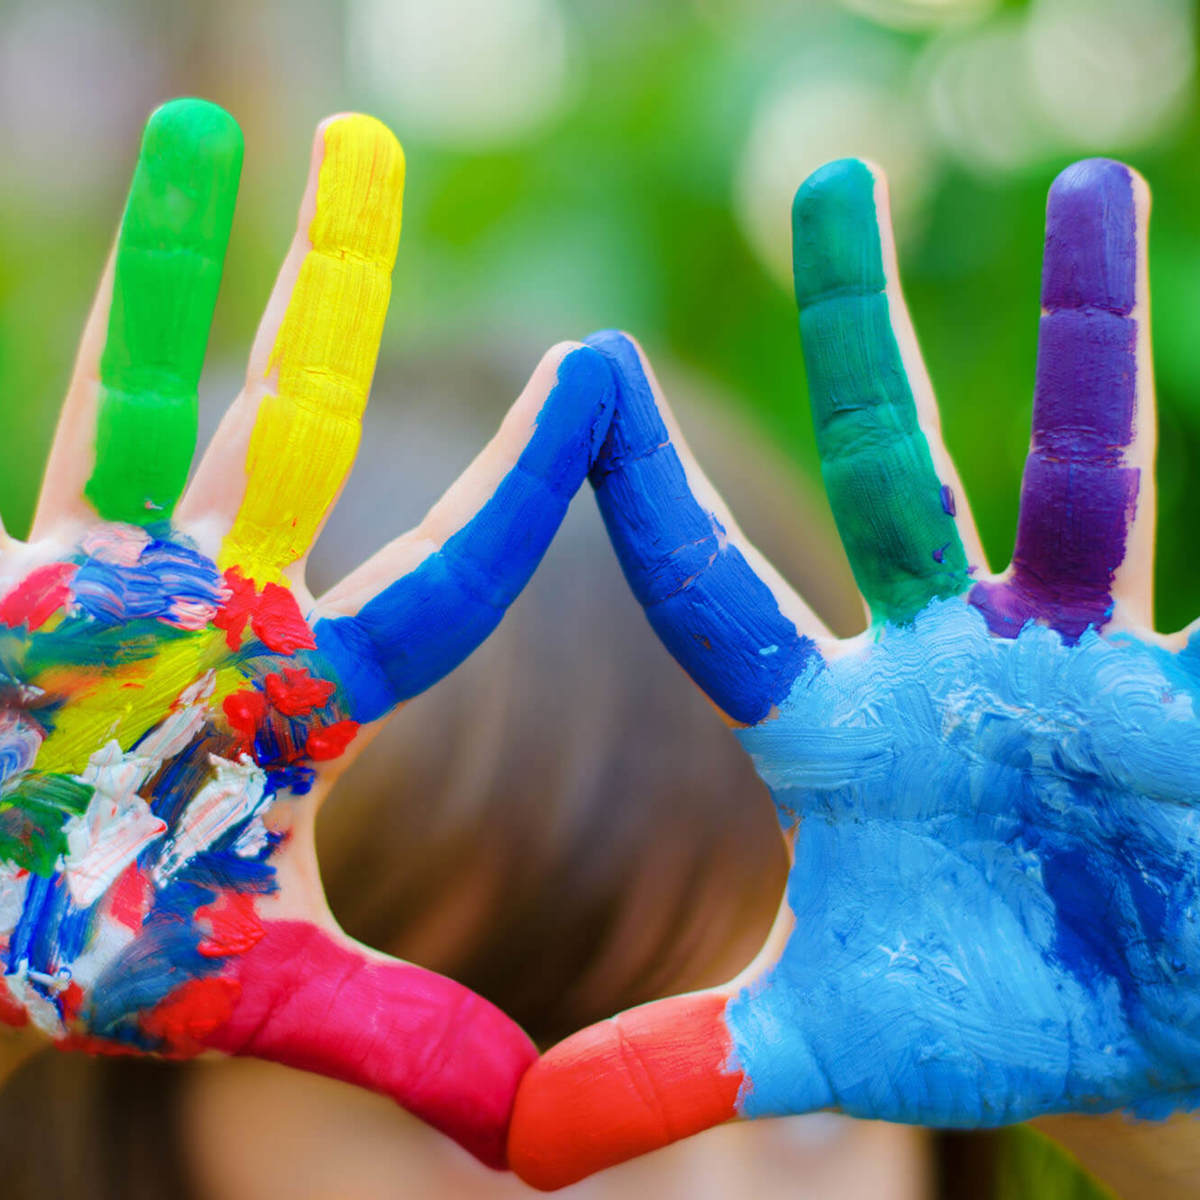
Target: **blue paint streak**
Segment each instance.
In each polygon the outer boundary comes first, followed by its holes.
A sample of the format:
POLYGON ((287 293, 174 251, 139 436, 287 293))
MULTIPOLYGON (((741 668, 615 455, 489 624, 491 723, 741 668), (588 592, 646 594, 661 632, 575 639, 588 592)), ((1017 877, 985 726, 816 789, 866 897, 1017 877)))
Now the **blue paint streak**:
POLYGON ((91 933, 97 905, 80 908, 72 901, 64 877, 58 876, 54 918, 58 926, 52 936, 47 938, 38 949, 38 958, 48 965, 40 969, 54 969, 72 963, 82 952, 91 933))
POLYGON ((28 883, 21 915, 10 939, 6 965, 9 972, 17 970, 22 962, 29 959, 33 945, 39 938, 45 922, 43 911, 52 898, 55 877, 31 876, 28 883))
POLYGON ((627 580, 664 645, 711 699, 736 720, 749 723, 763 719, 789 692, 795 678, 814 657, 815 648, 780 611, 774 595, 727 538, 725 527, 692 494, 682 463, 661 418, 633 343, 618 332, 606 331, 587 340, 609 358, 617 377, 617 405, 610 432, 591 474, 598 504, 627 580))
POLYGON ((527 446, 481 510, 436 552, 365 605, 356 616, 319 620, 313 628, 320 653, 336 672, 354 719, 364 723, 383 715, 396 704, 422 692, 454 669, 490 634, 537 567, 589 467, 611 416, 613 383, 604 358, 583 347, 568 354, 559 366, 556 384, 545 401, 527 446))
MULTIPOLYGON (((262 895, 271 894, 278 890, 274 868, 261 857, 243 857, 224 847, 204 852, 194 857, 178 874, 177 880, 206 888, 217 889, 231 889, 238 892, 262 895)), ((247 822, 242 822, 223 842, 233 841, 243 831, 247 822)), ((267 850, 273 849, 268 843, 267 850)))
POLYGON ((70 584, 74 600, 81 610, 98 622, 112 624, 147 618, 169 621, 177 618, 186 603, 220 604, 222 581, 212 561, 189 547, 173 542, 156 540, 146 544, 133 567, 112 564, 93 559, 85 559, 70 584))
POLYGON ((273 794, 283 791, 289 791, 295 796, 307 795, 315 782, 315 770, 310 767, 297 764, 290 764, 286 766, 268 770, 266 790, 273 794))
POLYGON ((1011 641, 990 636, 983 615, 960 600, 933 603, 908 628, 885 627, 876 642, 801 675, 776 719, 738 734, 771 789, 785 830, 799 827, 787 895, 797 926, 778 964, 726 1008, 738 1066, 748 1074, 740 1105, 750 1117, 836 1106, 851 1114, 931 1125, 995 1125, 1051 1111, 1127 1108, 1157 1116, 1200 1098, 1200 991, 1190 983, 1200 969, 1200 721, 1200 681, 1192 648, 1177 656, 1128 636, 1085 634, 1073 646, 1052 630, 1031 623, 1011 641))
MULTIPOLYGON (((199 782, 206 778, 208 769, 207 747, 202 740, 190 745, 163 766, 156 782, 150 802, 151 811, 167 824, 169 830, 174 830, 187 806, 198 790, 199 782)), ((147 846, 138 857, 138 864, 143 867, 153 866, 159 862, 166 848, 165 840, 160 839, 147 846)))
POLYGON ((198 950, 202 934, 195 926, 180 920, 165 919, 148 924, 136 940, 129 945, 100 976, 91 994, 89 1022, 93 1034, 151 1049, 157 1048, 152 1041, 140 1033, 135 1022, 142 1013, 152 1008, 184 981, 214 973, 224 967, 223 959, 202 956, 198 950))

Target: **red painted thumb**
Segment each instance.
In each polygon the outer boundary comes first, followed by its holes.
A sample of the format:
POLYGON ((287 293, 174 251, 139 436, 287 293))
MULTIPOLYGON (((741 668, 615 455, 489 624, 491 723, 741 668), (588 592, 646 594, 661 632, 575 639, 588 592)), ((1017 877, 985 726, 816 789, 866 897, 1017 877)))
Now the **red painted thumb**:
POLYGON ((742 1072, 730 1068, 732 1041, 723 1017, 727 997, 717 993, 700 993, 647 1004, 581 1031, 548 1051, 526 1074, 518 1090, 509 1137, 509 1164, 524 1181, 539 1189, 552 1190, 735 1117, 742 1072))

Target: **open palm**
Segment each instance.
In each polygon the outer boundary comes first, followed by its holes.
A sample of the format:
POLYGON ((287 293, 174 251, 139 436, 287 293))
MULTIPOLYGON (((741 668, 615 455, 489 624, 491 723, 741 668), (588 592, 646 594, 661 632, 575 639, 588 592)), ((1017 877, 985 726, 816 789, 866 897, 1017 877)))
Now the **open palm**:
POLYGON ((744 974, 724 987, 638 1008, 566 1040, 533 1068, 519 1089, 509 1150, 516 1169, 546 1188, 725 1120, 832 1108, 863 1116, 934 1125, 988 1126, 1051 1111, 1132 1108, 1150 1114, 1193 1103, 1200 1084, 1200 811, 1200 656, 1184 635, 1164 639, 1150 631, 1153 423, 1145 264, 1146 186, 1128 168, 1102 159, 1075 164, 1050 191, 1033 432, 1013 563, 1002 576, 988 575, 958 480, 939 438, 936 408, 899 290, 882 176, 851 159, 822 168, 798 192, 794 213, 796 292, 828 498, 873 621, 861 636, 838 642, 744 539, 683 447, 639 350, 621 334, 594 337, 618 371, 618 409, 593 482, 626 575, 665 644, 730 720, 772 793, 793 859, 784 906, 766 947, 744 974))
POLYGON ((240 132, 225 112, 201 101, 173 101, 150 119, 114 254, 87 330, 28 545, 4 539, 0 563, 0 1021, 36 1027, 62 1047, 186 1056, 208 1049, 251 1054, 336 1076, 384 1092, 500 1167, 514 1086, 535 1053, 526 1035, 498 1010, 453 981, 359 946, 339 930, 324 901, 312 840, 315 810, 345 763, 393 708, 444 676, 487 636, 532 572, 583 478, 610 411, 611 371, 596 351, 563 345, 547 355, 496 437, 425 520, 315 602, 304 585, 304 561, 353 461, 386 309, 399 232, 404 160, 398 143, 378 121, 350 114, 320 126, 298 230, 257 338, 246 383, 185 492, 196 434, 196 388, 225 253, 242 156, 240 132))

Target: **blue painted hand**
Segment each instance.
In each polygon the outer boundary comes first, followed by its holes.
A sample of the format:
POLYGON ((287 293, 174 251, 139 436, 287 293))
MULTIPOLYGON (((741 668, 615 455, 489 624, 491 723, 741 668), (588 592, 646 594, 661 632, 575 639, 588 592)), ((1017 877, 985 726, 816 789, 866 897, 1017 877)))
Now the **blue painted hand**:
POLYGON ((899 1121, 954 1126, 996 1125, 1051 1111, 1127 1108, 1154 1114, 1195 1103, 1200 1091, 1200 809, 1200 642, 1149 631, 1153 426, 1145 263, 1146 186, 1126 167, 1102 160, 1075 164, 1050 192, 1033 433, 1012 566, 989 575, 952 465, 941 444, 934 401, 900 294, 882 177, 860 161, 827 165, 799 189, 794 212, 796 293, 825 482, 840 532, 873 619, 866 633, 838 642, 744 539, 679 440, 646 363, 630 339, 609 332, 592 339, 618 374, 617 414, 592 480, 628 580, 665 644, 735 726, 773 795, 794 862, 777 926, 754 964, 724 988, 645 1006, 578 1034, 544 1056, 521 1083, 510 1140, 510 1161, 531 1182, 547 1188, 727 1119, 830 1109, 899 1121))

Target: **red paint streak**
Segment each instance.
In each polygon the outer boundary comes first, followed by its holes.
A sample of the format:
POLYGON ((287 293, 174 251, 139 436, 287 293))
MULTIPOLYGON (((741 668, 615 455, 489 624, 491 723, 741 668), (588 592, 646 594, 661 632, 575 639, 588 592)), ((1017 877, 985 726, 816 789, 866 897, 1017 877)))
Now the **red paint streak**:
POLYGON ((306 669, 285 668, 282 675, 268 674, 264 681, 267 695, 274 707, 281 713, 288 716, 306 716, 315 708, 324 707, 335 690, 334 682, 313 678, 306 669))
POLYGON ((17 1028, 27 1025, 29 1021, 28 1014, 11 994, 4 980, 0 977, 0 1024, 6 1025, 17 1028))
POLYGON ((743 1075, 728 1069, 733 1045, 724 1018, 726 998, 712 992, 660 1001, 634 1009, 577 1033, 546 1053, 523 1078, 515 1104, 509 1141, 509 1164, 525 1182, 544 1190, 558 1189, 588 1175, 729 1120, 737 1115, 736 1103, 743 1075))
POLYGON ((0 601, 0 622, 9 627, 25 624, 31 631, 39 629, 51 615, 71 599, 70 582, 78 568, 76 563, 55 562, 36 568, 0 601))
POLYGON ((226 890, 212 903, 197 908, 195 916, 208 923, 210 934, 201 940, 197 948, 199 953, 207 957, 222 957, 246 952, 261 939, 265 931, 255 907, 255 898, 252 894, 226 890))
POLYGON ((82 987, 75 981, 71 981, 59 997, 62 1019, 68 1027, 76 1020, 83 1006, 85 997, 82 987))
POLYGON ((242 992, 231 1019, 206 1039, 206 1045, 232 1053, 251 1055, 340 1079, 385 1094, 458 1142, 491 1167, 504 1167, 506 1130, 518 1081, 537 1055, 532 1043, 509 1017, 458 983, 410 964, 377 958, 305 921, 267 922, 265 937, 245 954, 229 961, 228 977, 240 981, 242 992))
POLYGON ((228 1023, 235 1010, 240 993, 240 985, 235 979, 220 977, 193 978, 175 989, 154 1007, 141 1017, 140 1024, 145 1033, 162 1041, 167 1057, 193 1057, 204 1049, 213 1032, 228 1023))
POLYGON ((288 588, 270 582, 265 587, 257 602, 251 618, 251 626, 254 632, 271 650, 284 654, 292 654, 298 649, 315 649, 316 643, 311 630, 303 618, 293 593, 288 588))
POLYGON ((266 697, 255 689, 249 689, 232 693, 223 700, 223 709, 228 723, 239 737, 240 749, 247 754, 251 754, 259 724, 265 717, 267 709, 266 697))
POLYGON ((213 625, 226 631, 226 641, 231 650, 239 650, 245 628, 256 601, 256 590, 253 582, 245 578, 236 566, 224 572, 224 579, 230 595, 213 618, 213 625))
POLYGON ((149 907, 153 888, 152 879, 134 863, 130 863, 118 877, 113 888, 110 901, 110 914, 114 920, 135 932, 140 930, 149 907))
POLYGON ((60 1050, 112 1057, 142 1057, 145 1053, 137 1047, 123 1043, 83 1034, 72 1034, 55 1040, 54 1045, 60 1050))
POLYGON ((325 761, 339 757, 357 734, 359 727, 357 722, 350 720, 343 720, 327 726, 310 730, 307 737, 305 749, 307 756, 314 761, 325 761))

